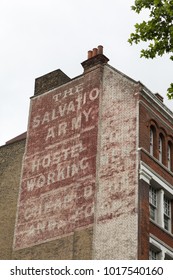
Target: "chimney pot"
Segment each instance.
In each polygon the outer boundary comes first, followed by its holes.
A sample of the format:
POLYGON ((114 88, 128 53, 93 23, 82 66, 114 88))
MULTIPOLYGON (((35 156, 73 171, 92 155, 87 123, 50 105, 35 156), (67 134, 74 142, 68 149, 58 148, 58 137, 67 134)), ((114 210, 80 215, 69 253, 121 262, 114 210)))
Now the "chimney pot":
POLYGON ((109 59, 103 54, 103 46, 99 45, 97 48, 93 48, 93 50, 89 50, 88 53, 88 59, 81 63, 85 73, 91 68, 97 65, 106 65, 104 64, 108 63, 109 59))
POLYGON ((98 54, 103 54, 103 46, 99 45, 98 48, 98 54))
POLYGON ((93 54, 92 56, 93 53, 90 49, 88 52, 88 59, 92 58, 93 54))
POLYGON ((97 48, 93 48, 93 57, 97 55, 98 49, 97 48))

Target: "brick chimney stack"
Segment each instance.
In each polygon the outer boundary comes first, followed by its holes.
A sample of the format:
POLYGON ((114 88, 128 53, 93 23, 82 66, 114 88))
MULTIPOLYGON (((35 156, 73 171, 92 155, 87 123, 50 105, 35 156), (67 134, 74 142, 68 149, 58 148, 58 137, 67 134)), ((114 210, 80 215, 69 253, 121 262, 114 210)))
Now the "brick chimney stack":
POLYGON ((86 61, 85 59, 85 61, 81 63, 84 69, 84 71, 85 71, 94 66, 98 64, 105 64, 110 60, 104 55, 103 54, 103 46, 99 45, 97 48, 93 48, 93 50, 89 50, 88 53, 88 57, 86 61))

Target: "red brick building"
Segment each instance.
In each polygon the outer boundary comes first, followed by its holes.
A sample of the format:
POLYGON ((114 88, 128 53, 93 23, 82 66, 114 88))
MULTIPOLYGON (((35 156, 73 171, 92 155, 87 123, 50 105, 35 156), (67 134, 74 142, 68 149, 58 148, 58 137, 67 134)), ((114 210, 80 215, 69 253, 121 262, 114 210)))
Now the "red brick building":
MULTIPOLYGON (((11 246, 6 255, 2 254, 1 258, 5 258, 53 259, 173 259, 173 114, 164 104, 161 96, 150 92, 144 85, 131 79, 108 64, 109 59, 103 54, 103 48, 100 46, 88 52, 88 59, 82 63, 84 71, 82 75, 71 79, 59 69, 37 79, 35 83, 35 93, 31 100, 27 137, 22 165, 20 185, 14 185, 19 190, 18 201, 16 199, 16 213, 15 230, 11 230, 9 234, 13 235, 13 243, 0 246, 11 246)), ((20 137, 0 148, 2 154, 17 141, 21 141, 20 137)), ((1 189, 8 183, 3 181, 1 189)), ((6 171, 4 166, 3 178, 6 171)), ((3 204, 2 214, 5 209, 3 204)))

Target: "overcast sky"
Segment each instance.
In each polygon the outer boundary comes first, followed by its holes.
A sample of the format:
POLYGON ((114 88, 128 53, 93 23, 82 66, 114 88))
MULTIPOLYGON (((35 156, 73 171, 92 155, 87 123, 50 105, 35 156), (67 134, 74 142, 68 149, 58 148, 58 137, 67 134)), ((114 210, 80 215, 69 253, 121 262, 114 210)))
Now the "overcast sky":
POLYGON ((84 72, 81 64, 87 57, 87 51, 101 44, 104 46, 104 54, 110 59, 109 64, 137 81, 139 80, 154 93, 157 92, 164 96, 165 104, 173 111, 173 101, 168 101, 166 95, 166 91, 173 79, 172 75, 173 71, 173 64, 168 57, 164 57, 152 60, 140 59, 140 50, 141 46, 130 46, 127 41, 130 33, 134 30, 134 24, 147 17, 147 13, 139 16, 134 13, 130 8, 135 0, 1 0, 0 7, 0 40, 1 44, 0 51, 0 145, 6 144, 5 142, 27 130, 30 97, 34 94, 34 83, 36 78, 59 68, 72 78, 84 72))

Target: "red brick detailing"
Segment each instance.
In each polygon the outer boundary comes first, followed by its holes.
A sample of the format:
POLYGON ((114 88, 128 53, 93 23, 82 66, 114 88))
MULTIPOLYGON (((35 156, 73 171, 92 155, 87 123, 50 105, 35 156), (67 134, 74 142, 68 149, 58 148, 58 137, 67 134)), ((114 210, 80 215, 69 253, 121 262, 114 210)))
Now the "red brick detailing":
MULTIPOLYGON (((166 168, 168 165, 167 152, 169 140, 172 144, 173 142, 173 133, 172 135, 173 128, 173 124, 166 119, 157 111, 149 104, 145 101, 145 105, 143 102, 139 104, 139 147, 141 147, 147 151, 150 152, 150 129, 153 128, 154 130, 154 158, 158 160, 159 160, 159 135, 161 135, 163 140, 163 164, 166 168)), ((151 158, 146 158, 142 152, 142 158, 141 158, 145 163, 145 159, 147 160, 146 163, 160 175, 165 174, 163 178, 167 181, 167 177, 170 177, 170 181, 167 182, 173 183, 172 176, 168 175, 170 173, 168 173, 161 167, 151 158)), ((173 172, 173 159, 171 165, 171 169, 173 172)))
MULTIPOLYGON (((173 135, 172 133, 173 129, 173 124, 170 117, 163 113, 162 111, 157 105, 144 99, 141 94, 140 98, 139 109, 139 147, 141 148, 140 153, 140 160, 146 164, 152 170, 167 182, 171 185, 173 185, 173 178, 172 173, 168 169, 168 143, 172 143, 173 135), (150 129, 153 128, 154 134, 154 150, 153 157, 150 153, 150 129), (162 158, 162 163, 159 162, 159 136, 161 136, 163 145, 162 150, 163 157, 162 158)), ((146 209, 147 213, 141 220, 140 225, 141 229, 139 232, 139 242, 141 239, 141 244, 139 244, 139 260, 148 256, 145 253, 149 250, 147 242, 143 241, 143 236, 140 234, 148 235, 148 228, 147 215, 149 221, 149 214, 147 208, 149 204, 146 198, 146 209), (144 223, 146 223, 146 228, 145 230, 144 223), (141 253, 145 251, 144 255, 141 253), (143 233, 141 232, 143 228, 143 233)), ((159 227, 150 221, 149 226, 149 233, 152 234, 162 242, 173 248, 173 240, 172 235, 163 230, 159 227)), ((173 171, 173 166, 171 162, 171 171, 173 171)), ((173 211, 171 216, 173 217, 173 211)))
POLYGON ((164 169, 158 161, 154 161, 152 157, 147 153, 143 150, 142 150, 140 154, 141 156, 141 160, 144 162, 158 174, 163 178, 169 183, 173 185, 173 177, 171 173, 165 168, 164 169))
POLYGON ((139 180, 139 194, 138 198, 139 204, 139 221, 138 226, 139 228, 138 233, 138 259, 141 260, 145 260, 149 259, 149 186, 145 181, 141 180, 139 180))
POLYGON ((172 235, 171 235, 168 233, 167 233, 159 227, 150 221, 150 233, 154 235, 156 237, 161 240, 166 244, 172 248, 173 248, 173 239, 172 235))

